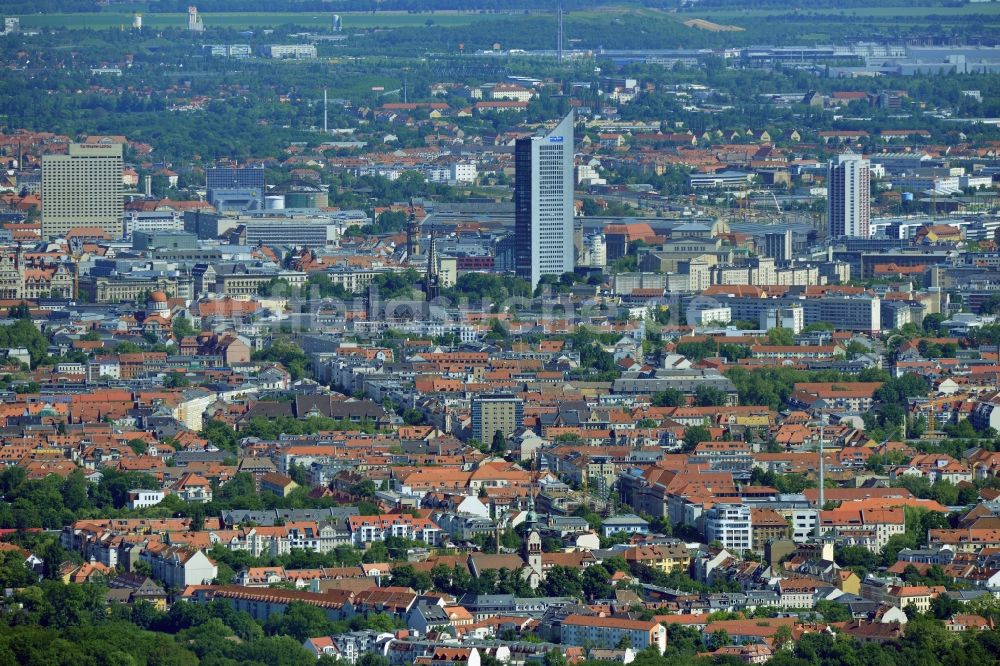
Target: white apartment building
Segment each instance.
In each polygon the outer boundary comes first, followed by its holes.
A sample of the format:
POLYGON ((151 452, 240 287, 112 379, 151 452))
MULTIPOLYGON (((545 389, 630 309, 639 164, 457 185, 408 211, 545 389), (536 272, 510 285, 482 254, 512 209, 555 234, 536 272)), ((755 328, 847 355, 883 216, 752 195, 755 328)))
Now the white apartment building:
POLYGON ((528 88, 515 84, 498 83, 490 89, 490 99, 500 101, 510 101, 529 102, 535 95, 534 91, 528 88))
POLYGON ((740 504, 717 504, 708 510, 705 515, 705 529, 706 539, 710 542, 718 541, 726 549, 736 553, 741 553, 752 548, 752 523, 750 507, 740 504))
POLYGON ((731 308, 724 306, 716 306, 714 307, 706 307, 697 309, 693 309, 688 312, 688 323, 697 326, 707 326, 711 324, 728 324, 732 319, 731 308))
POLYGON ((452 163, 450 167, 449 177, 452 182, 469 183, 475 182, 478 176, 477 167, 475 163, 452 163))
POLYGON ((191 549, 185 546, 167 546, 161 543, 148 545, 141 553, 139 558, 150 566, 153 578, 161 582, 165 588, 174 588, 181 590, 187 586, 209 584, 218 577, 218 567, 201 550, 191 549))

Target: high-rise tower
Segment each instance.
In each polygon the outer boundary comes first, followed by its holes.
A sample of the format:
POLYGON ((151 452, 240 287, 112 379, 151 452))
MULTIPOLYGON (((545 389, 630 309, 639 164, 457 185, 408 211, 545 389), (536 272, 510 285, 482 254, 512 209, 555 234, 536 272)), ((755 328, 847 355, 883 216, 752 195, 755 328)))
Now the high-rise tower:
POLYGON ((70 143, 67 155, 44 155, 42 161, 42 236, 46 239, 65 235, 70 229, 81 227, 101 227, 117 240, 123 236, 123 187, 122 180, 123 158, 122 145, 113 143, 87 144, 70 143))
POLYGON ((574 115, 572 111, 548 134, 520 139, 515 144, 515 268, 518 276, 530 281, 533 288, 537 285, 542 275, 559 275, 573 270, 574 263, 573 240, 573 197, 574 115))
POLYGON ((828 215, 829 233, 832 238, 842 236, 867 238, 870 234, 870 163, 860 155, 848 152, 829 162, 827 179, 828 199, 828 215))

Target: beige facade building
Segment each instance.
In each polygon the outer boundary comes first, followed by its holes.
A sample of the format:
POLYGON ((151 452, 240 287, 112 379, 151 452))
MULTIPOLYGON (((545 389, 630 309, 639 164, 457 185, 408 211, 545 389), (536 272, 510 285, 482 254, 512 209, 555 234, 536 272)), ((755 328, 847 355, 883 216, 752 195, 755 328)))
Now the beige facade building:
POLYGON ((123 233, 123 195, 122 172, 123 166, 122 145, 114 143, 84 144, 70 143, 67 155, 45 155, 42 160, 42 233, 44 240, 64 236, 72 229, 82 227, 98 227, 110 233, 113 238, 121 238, 123 233))
POLYGON ((48 297, 69 298, 75 295, 75 270, 73 265, 64 263, 36 263, 30 266, 23 257, 21 251, 0 254, 0 299, 24 298, 33 299, 48 297))
POLYGON ((129 280, 117 278, 101 277, 94 278, 86 276, 79 280, 79 287, 80 297, 86 301, 96 303, 112 303, 138 300, 148 293, 156 291, 162 291, 172 296, 183 297, 190 297, 190 278, 184 276, 179 280, 173 277, 161 276, 153 278, 137 280, 129 280))
POLYGON ((522 425, 523 417, 523 400, 512 395, 497 395, 484 395, 474 398, 471 405, 472 419, 472 436, 482 442, 487 444, 491 442, 495 432, 500 431, 505 438, 522 425))

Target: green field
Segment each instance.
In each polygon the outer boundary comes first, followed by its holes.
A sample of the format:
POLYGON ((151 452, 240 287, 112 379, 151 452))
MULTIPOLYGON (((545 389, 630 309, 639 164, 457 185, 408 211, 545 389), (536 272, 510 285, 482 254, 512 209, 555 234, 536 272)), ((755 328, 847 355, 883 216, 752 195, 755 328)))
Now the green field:
MULTIPOLYGON (((429 20, 438 26, 459 26, 496 17, 490 14, 443 12, 412 14, 403 12, 353 13, 338 12, 341 17, 344 31, 373 28, 414 27, 425 26, 429 20)), ((206 29, 217 28, 241 29, 287 25, 330 28, 334 12, 286 12, 262 13, 200 13, 206 29)), ((96 13, 61 13, 24 15, 20 17, 22 28, 34 28, 104 29, 132 26, 133 13, 109 11, 96 13)), ((143 28, 180 28, 186 26, 187 15, 179 13, 143 13, 143 28)))
POLYGON ((722 19, 731 20, 777 16, 831 16, 885 18, 923 18, 929 16, 937 16, 949 18, 958 18, 981 15, 1000 16, 1000 1, 965 5, 958 7, 860 7, 843 9, 819 8, 813 10, 791 9, 760 9, 738 10, 734 9, 700 10, 676 14, 680 18, 702 18, 708 20, 717 21, 722 19))

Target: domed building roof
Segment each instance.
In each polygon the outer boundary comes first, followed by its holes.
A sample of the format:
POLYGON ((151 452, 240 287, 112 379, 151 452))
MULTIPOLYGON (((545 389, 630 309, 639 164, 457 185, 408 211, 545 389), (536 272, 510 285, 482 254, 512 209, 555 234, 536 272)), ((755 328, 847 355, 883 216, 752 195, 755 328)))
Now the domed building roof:
POLYGON ((146 309, 148 314, 157 314, 163 316, 167 316, 169 310, 168 299, 167 295, 162 291, 154 291, 149 296, 146 309))

